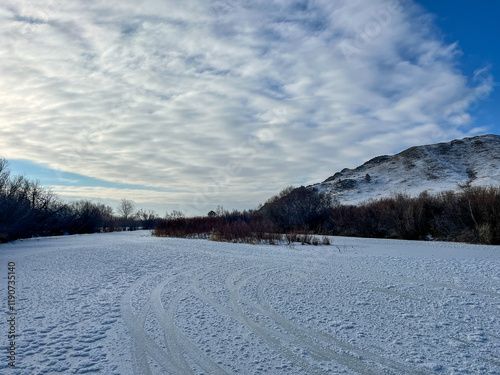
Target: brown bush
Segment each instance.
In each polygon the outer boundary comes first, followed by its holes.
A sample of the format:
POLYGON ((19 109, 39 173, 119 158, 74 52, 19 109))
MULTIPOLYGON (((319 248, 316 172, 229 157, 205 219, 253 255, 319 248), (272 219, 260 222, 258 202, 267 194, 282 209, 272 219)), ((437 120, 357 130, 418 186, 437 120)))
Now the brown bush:
POLYGON ((433 195, 424 192, 417 197, 401 194, 371 202, 362 206, 347 206, 327 204, 325 196, 314 191, 303 188, 294 189, 287 195, 275 197, 269 201, 259 211, 224 213, 222 216, 171 220, 158 223, 154 234, 166 236, 209 236, 220 241, 258 243, 277 243, 284 241, 290 245, 294 243, 311 244, 319 244, 311 233, 331 235, 421 240, 429 239, 490 244, 500 244, 500 187, 466 187, 462 191, 456 192, 451 191, 433 195), (283 237, 280 233, 286 233, 283 237))

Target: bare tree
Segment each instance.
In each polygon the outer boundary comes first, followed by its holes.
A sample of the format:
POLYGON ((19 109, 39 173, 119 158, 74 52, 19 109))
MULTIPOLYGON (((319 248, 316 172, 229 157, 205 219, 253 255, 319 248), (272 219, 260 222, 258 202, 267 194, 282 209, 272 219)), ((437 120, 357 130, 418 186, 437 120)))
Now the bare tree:
POLYGON ((121 199, 120 203, 117 209, 118 213, 126 220, 130 218, 135 208, 134 202, 126 199, 127 198, 122 198, 124 199, 121 199))
POLYGON ((176 210, 173 210, 172 213, 168 214, 170 213, 166 212, 165 217, 166 220, 172 220, 181 219, 185 217, 184 213, 176 210))
POLYGON ((157 213, 156 212, 152 210, 147 210, 141 209, 136 214, 137 218, 141 221, 141 224, 144 229, 153 229, 155 225, 158 218, 159 218, 157 213))
POLYGON ((228 215, 229 213, 228 211, 224 209, 222 205, 218 205, 216 212, 216 216, 221 217, 228 215))
POLYGON ((3 191, 4 186, 5 187, 9 180, 10 174, 10 172, 8 168, 8 163, 6 159, 0 158, 0 191, 3 191))

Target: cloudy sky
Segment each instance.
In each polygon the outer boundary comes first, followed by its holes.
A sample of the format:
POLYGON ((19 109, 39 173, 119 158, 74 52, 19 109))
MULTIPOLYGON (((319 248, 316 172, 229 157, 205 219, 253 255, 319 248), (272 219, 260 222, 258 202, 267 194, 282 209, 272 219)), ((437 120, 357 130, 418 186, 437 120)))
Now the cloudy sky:
POLYGON ((253 208, 287 186, 320 182, 344 167, 354 167, 374 156, 394 153, 411 146, 488 133, 500 134, 495 77, 500 61, 496 39, 500 31, 491 15, 500 13, 498 2, 485 0, 477 4, 465 1, 355 0, 145 0, 141 1, 89 0, 4 0, 0 5, 0 155, 10 161, 12 171, 36 178, 67 200, 85 198, 103 201, 115 207, 120 197, 132 200, 140 207, 156 209, 160 213, 177 209, 190 215, 203 214, 221 205, 228 209, 253 208))

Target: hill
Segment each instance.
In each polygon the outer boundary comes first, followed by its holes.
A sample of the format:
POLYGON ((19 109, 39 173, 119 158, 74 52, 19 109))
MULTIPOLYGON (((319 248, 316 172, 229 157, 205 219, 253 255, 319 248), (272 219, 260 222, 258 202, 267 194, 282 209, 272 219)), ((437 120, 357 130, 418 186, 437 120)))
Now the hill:
POLYGON ((389 196, 400 191, 414 196, 424 191, 434 193, 451 190, 457 190, 463 185, 478 186, 500 185, 500 135, 489 134, 479 136, 455 140, 448 142, 413 147, 392 156, 386 155, 376 157, 354 169, 346 168, 320 183, 308 186, 308 188, 324 192, 336 199, 340 204, 360 204, 375 199, 389 196))

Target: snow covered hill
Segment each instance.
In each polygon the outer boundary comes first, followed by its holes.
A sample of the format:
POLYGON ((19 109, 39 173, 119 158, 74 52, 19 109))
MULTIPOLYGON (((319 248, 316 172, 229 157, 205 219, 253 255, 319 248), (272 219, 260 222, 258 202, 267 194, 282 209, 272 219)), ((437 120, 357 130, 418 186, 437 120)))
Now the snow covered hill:
POLYGON ((1 374, 26 375, 57 374, 164 375, 204 374, 208 375, 245 374, 298 375, 321 374, 500 374, 500 247, 445 243, 343 238, 331 238, 335 246, 257 246, 194 240, 152 237, 144 231, 33 239, 0 245, 0 295, 4 296, 4 315, 0 322, 1 374), (7 272, 15 272, 15 333, 15 368, 9 368, 7 358, 9 346, 7 331, 12 329, 7 312, 7 272))
POLYGON ((359 204, 374 199, 388 196, 396 192, 401 192, 416 195, 425 190, 431 193, 458 189, 460 185, 470 184, 472 186, 500 185, 500 135, 484 135, 442 143, 413 147, 393 156, 379 156, 354 169, 345 169, 335 174, 323 182, 309 186, 328 193, 344 204, 359 204))

